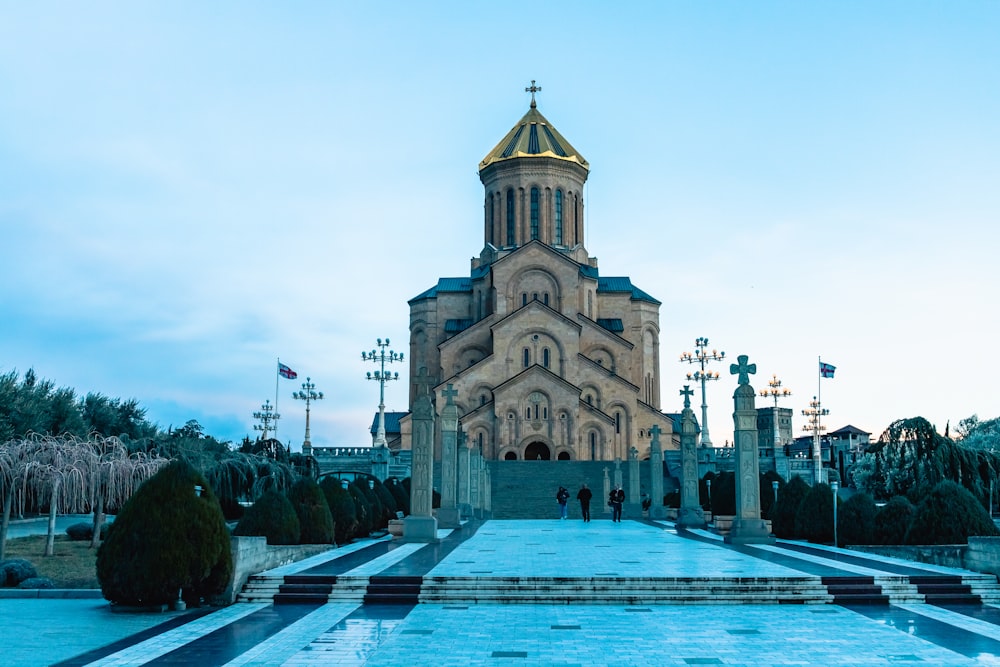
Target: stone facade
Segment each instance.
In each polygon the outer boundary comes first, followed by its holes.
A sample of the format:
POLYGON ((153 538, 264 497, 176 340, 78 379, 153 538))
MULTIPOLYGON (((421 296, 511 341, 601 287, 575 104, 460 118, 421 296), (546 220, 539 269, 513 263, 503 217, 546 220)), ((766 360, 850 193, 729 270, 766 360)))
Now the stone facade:
MULTIPOLYGON (((410 378, 427 377, 431 382, 438 411, 445 403, 441 393, 447 383, 453 385, 466 445, 490 460, 623 460, 634 447, 642 459, 649 456, 651 426, 659 426, 664 449, 679 448, 671 417, 660 412, 659 339, 659 301, 634 286, 627 277, 604 277, 585 247, 583 187, 590 170, 586 161, 539 113, 533 102, 529 111, 480 164, 480 178, 485 188, 482 251, 472 261, 469 277, 440 278, 436 285, 410 300, 410 378)), ((410 448, 410 416, 400 420, 401 447, 410 448)), ((417 383, 410 383, 411 407, 418 394, 417 383)))

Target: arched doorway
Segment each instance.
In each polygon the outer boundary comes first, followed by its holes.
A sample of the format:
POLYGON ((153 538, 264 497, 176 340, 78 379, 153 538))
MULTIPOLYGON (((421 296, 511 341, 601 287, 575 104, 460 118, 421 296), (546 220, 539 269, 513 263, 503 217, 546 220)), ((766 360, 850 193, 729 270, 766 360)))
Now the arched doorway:
POLYGON ((572 459, 569 453, 565 451, 558 453, 557 460, 563 461, 567 461, 572 459))
POLYGON ((504 460, 510 461, 517 460, 517 455, 516 453, 512 451, 508 451, 504 456, 504 460))
POLYGON ((537 460, 550 460, 551 456, 551 453, 548 446, 544 443, 536 441, 529 444, 525 450, 525 454, 524 459, 528 461, 537 460))

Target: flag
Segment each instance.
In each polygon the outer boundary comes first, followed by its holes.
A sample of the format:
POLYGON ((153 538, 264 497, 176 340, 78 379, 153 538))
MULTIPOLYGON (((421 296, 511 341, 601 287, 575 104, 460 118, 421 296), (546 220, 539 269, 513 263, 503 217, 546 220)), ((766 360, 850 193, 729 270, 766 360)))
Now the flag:
POLYGON ((836 367, 827 363, 819 362, 819 370, 821 378, 833 378, 836 367))
POLYGON ((298 374, 288 366, 279 362, 278 365, 278 374, 282 377, 289 379, 296 379, 298 374))

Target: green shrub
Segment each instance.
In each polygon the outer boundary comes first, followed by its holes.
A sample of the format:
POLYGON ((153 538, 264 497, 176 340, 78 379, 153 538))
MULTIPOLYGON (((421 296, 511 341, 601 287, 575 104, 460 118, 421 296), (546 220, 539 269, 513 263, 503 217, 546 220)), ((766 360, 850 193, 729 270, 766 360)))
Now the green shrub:
POLYGON ((833 541, 833 492, 829 484, 823 483, 813 485, 799 506, 795 520, 796 533, 798 537, 816 543, 829 543, 833 541))
POLYGON ((344 488, 338 478, 331 476, 327 476, 319 483, 326 499, 334 520, 334 538, 336 544, 343 545, 351 542, 356 533, 358 520, 357 520, 354 500, 350 492, 344 488))
POLYGON ((220 505, 204 477, 185 461, 173 461, 144 483, 121 508, 97 554, 97 574, 104 597, 114 603, 130 605, 157 605, 176 600, 181 589, 184 601, 195 603, 202 598, 222 592, 228 583, 233 571, 229 534, 220 505), (196 486, 201 486, 201 496, 196 494, 196 486))
POLYGON ((663 505, 668 508, 679 509, 681 497, 679 491, 675 490, 665 494, 663 498, 663 505))
POLYGON ((299 519, 301 544, 332 544, 334 540, 334 522, 324 494, 314 479, 301 477, 289 488, 288 497, 299 519))
POLYGON ((357 524, 354 536, 360 538, 368 537, 374 529, 374 517, 372 508, 365 495, 360 489, 360 485, 356 482, 351 482, 348 487, 348 490, 354 500, 356 513, 357 524))
MULTIPOLYGON (((72 524, 66 528, 65 532, 72 541, 91 541, 93 534, 93 524, 90 522, 81 522, 72 524)), ((101 540, 105 539, 106 537, 109 524, 105 522, 101 528, 101 540)))
POLYGON ((385 485, 388 490, 392 495, 396 502, 397 510, 403 512, 404 516, 409 515, 410 511, 409 495, 397 478, 390 478, 385 485))
POLYGON ((904 496, 894 496, 882 507, 875 514, 874 539, 876 544, 885 545, 900 545, 904 543, 905 536, 916 510, 915 506, 904 496))
POLYGON ((379 502, 382 507, 382 513, 383 521, 380 527, 387 528, 389 520, 396 520, 397 504, 394 497, 383 483, 376 479, 374 482, 374 493, 379 502))
POLYGON ((46 577, 31 577, 20 582, 17 587, 20 589, 29 589, 33 590, 42 589, 54 589, 54 582, 50 579, 46 577))
POLYGON ((987 512, 971 492, 954 482, 946 480, 938 483, 920 503, 904 539, 905 544, 966 544, 969 536, 995 536, 1000 534, 987 512))
POLYGON ((838 507, 837 532, 840 545, 865 545, 874 543, 876 507, 873 498, 865 493, 856 493, 838 507))
POLYGON ((276 490, 268 490, 247 510, 232 533, 237 536, 264 536, 268 545, 288 545, 299 544, 301 532, 299 517, 288 498, 276 490))
POLYGON ((717 515, 736 515, 735 484, 735 475, 730 471, 718 473, 713 480, 711 488, 711 504, 713 513, 717 515))
POLYGON ((799 476, 794 476, 789 482, 779 488, 778 500, 773 512, 772 523, 772 531, 777 537, 789 539, 797 537, 795 519, 799 506, 810 490, 809 485, 799 476))
POLYGON ((22 582, 29 579, 36 578, 38 574, 36 569, 32 563, 23 559, 8 559, 0 563, 0 587, 16 587, 22 582))
POLYGON ((786 482, 778 473, 769 470, 760 475, 760 505, 761 517, 765 519, 773 519, 772 515, 774 508, 775 498, 773 482, 778 482, 778 494, 786 482))

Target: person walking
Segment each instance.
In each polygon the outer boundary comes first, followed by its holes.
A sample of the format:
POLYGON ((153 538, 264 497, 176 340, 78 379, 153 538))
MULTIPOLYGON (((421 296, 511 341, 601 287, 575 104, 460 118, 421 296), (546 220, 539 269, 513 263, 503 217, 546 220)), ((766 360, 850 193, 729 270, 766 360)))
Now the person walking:
POLYGON ((567 504, 569 497, 569 491, 564 487, 560 486, 557 492, 556 497, 560 507, 560 519, 564 521, 567 517, 567 504))
POLYGON ((580 503, 584 523, 585 522, 590 522, 590 502, 592 498, 592 493, 585 482, 583 483, 576 497, 580 503))
POLYGON ((625 498, 625 494, 620 485, 616 485, 609 494, 609 503, 612 508, 612 522, 621 522, 622 509, 625 498))

